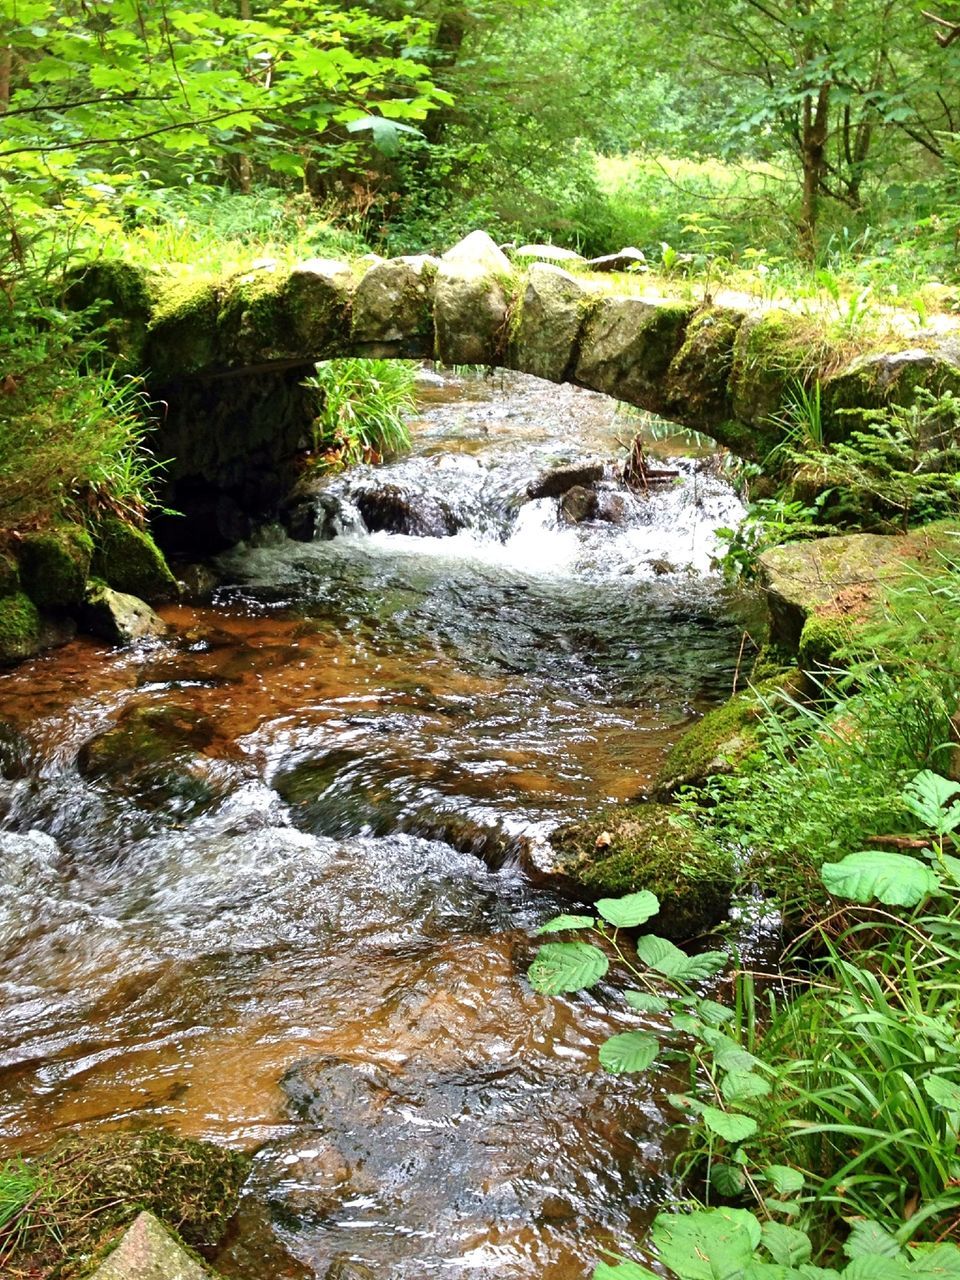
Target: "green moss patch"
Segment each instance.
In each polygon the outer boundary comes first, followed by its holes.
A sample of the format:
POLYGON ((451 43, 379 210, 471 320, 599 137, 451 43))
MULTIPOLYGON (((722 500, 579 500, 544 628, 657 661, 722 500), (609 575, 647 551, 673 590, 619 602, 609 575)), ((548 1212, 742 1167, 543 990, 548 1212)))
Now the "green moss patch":
POLYGON ((143 1209, 153 1213, 192 1246, 212 1245, 220 1239, 236 1205, 250 1162, 244 1155, 205 1143, 175 1137, 161 1131, 67 1138, 39 1157, 0 1167, 33 1180, 30 1202, 22 1212, 25 1229, 17 1231, 17 1220, 0 1235, 0 1270, 4 1276, 27 1276, 40 1280, 83 1275, 101 1240, 133 1221, 143 1209))
POLYGON ((218 326, 221 286, 219 281, 208 279, 172 282, 166 285, 152 317, 145 347, 145 359, 150 371, 152 381, 158 385, 187 373, 194 372, 215 363, 219 347, 219 330, 218 326))
POLYGON ((0 666, 13 665, 37 653, 42 646, 41 635, 41 620, 35 605, 25 594, 19 592, 0 599, 0 666))
POLYGON ((657 921, 657 932, 676 939, 693 937, 708 930, 726 917, 734 875, 731 860, 706 843, 692 826, 685 823, 677 809, 663 804, 646 804, 603 810, 589 820, 559 829, 550 838, 561 873, 590 897, 616 896, 642 889, 653 891, 662 902, 657 921))
POLYGON ((760 682, 737 694, 721 706, 710 711, 684 734, 667 755, 655 785, 656 795, 668 796, 680 788, 702 786, 711 776, 732 773, 760 747, 759 727, 768 702, 783 695, 800 698, 805 690, 802 674, 794 668, 760 682))
POLYGON ((667 410, 688 421, 704 424, 726 419, 730 414, 729 382, 737 333, 743 321, 743 314, 724 308, 709 307, 697 314, 686 329, 682 346, 672 361, 667 376, 667 410))
POLYGON ((20 590, 20 578, 18 561, 13 555, 7 552, 0 551, 0 597, 14 594, 20 590))
POLYGON ((106 517, 96 529, 95 550, 91 568, 91 572, 116 590, 133 595, 150 602, 157 602, 176 598, 178 591, 177 583, 162 554, 149 534, 115 517, 106 517))
POLYGON ((83 599, 93 554, 93 543, 89 534, 77 525, 63 524, 44 531, 27 535, 22 539, 20 555, 20 577, 24 590, 38 606, 49 608, 61 608, 79 604, 83 599))

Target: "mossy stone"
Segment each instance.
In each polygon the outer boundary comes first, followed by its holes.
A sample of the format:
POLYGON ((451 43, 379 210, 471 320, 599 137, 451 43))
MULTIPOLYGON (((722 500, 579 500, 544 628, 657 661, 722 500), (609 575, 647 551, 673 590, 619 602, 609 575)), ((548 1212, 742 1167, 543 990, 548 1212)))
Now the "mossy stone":
MULTIPOLYGON (((194 1249, 217 1244, 236 1208, 240 1190, 250 1168, 250 1158, 238 1152, 156 1130, 117 1132, 67 1137, 26 1163, 39 1180, 36 1212, 51 1229, 23 1233, 5 1260, 13 1275, 85 1275, 103 1259, 106 1251, 115 1241, 116 1232, 134 1221, 143 1210, 153 1213, 194 1249)), ((158 1269, 149 1275, 169 1274, 158 1269)))
POLYGON ((26 535, 22 540, 20 556, 20 576, 23 589, 38 606, 46 608, 64 608, 78 604, 83 600, 93 555, 93 542, 86 530, 77 525, 62 524, 43 531, 26 535))
POLYGON ((794 697, 803 696, 804 678, 794 667, 739 692, 721 706, 709 711, 681 737, 668 753, 655 784, 655 794, 665 798, 682 787, 700 787, 712 776, 732 773, 760 747, 759 726, 769 700, 783 694, 794 697))
POLYGON ((761 450, 766 452, 778 442, 783 432, 771 421, 781 409, 788 389, 793 382, 807 377, 820 366, 822 354, 813 347, 804 321, 794 313, 779 309, 771 309, 757 316, 748 317, 739 328, 735 345, 730 377, 730 388, 734 416, 763 434, 761 450))
POLYGON ((42 626, 40 616, 32 600, 21 591, 0 599, 0 666, 13 665, 39 652, 42 647, 42 626))
POLYGON ((162 554, 149 534, 111 515, 103 519, 97 527, 92 572, 116 590, 150 602, 160 602, 177 598, 178 592, 177 583, 162 554))
POLYGON ((656 413, 665 409, 665 379, 671 364, 683 345, 687 328, 697 310, 693 304, 648 301, 636 298, 607 296, 595 305, 586 319, 573 381, 656 413))
POLYGON ((222 297, 218 316, 219 348, 223 363, 239 365, 295 355, 295 338, 289 313, 287 290, 289 275, 287 271, 263 270, 249 273, 229 284, 222 297))
POLYGON ((219 353, 219 319, 221 286, 219 281, 206 279, 169 282, 165 287, 152 316, 146 341, 144 358, 150 372, 150 382, 160 387, 166 382, 216 364, 219 353))
POLYGON ((666 410, 685 421, 705 426, 731 417, 729 383, 737 334, 744 319, 743 313, 721 307, 708 307, 696 315, 687 326, 682 346, 673 359, 667 374, 667 397, 666 410))
POLYGON ((119 259, 101 259, 80 265, 69 275, 64 297, 66 305, 74 311, 90 310, 98 327, 98 334, 109 352, 116 357, 123 369, 140 372, 155 290, 154 276, 150 269, 119 259))
POLYGON ((651 926, 657 933, 679 940, 699 935, 726 918, 734 876, 731 860, 704 842, 692 825, 681 824, 678 809, 665 804, 643 804, 603 810, 586 821, 562 828, 549 837, 560 873, 590 897, 617 896, 647 888, 658 896, 662 908, 651 926))
POLYGON ((839 651, 850 645, 856 629, 849 620, 839 615, 813 613, 807 618, 801 633, 798 648, 798 657, 801 670, 814 673, 837 666, 839 651))
POLYGON ((0 552, 0 597, 14 594, 20 590, 20 577, 18 560, 8 552, 0 552))

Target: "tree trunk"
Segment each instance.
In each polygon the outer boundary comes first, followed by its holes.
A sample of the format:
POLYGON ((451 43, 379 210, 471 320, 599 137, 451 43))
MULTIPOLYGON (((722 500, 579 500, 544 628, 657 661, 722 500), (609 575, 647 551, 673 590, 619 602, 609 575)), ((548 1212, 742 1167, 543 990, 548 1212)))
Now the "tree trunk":
POLYGON ((0 46, 0 114, 4 114, 8 108, 10 99, 12 71, 12 46, 0 46))
POLYGON ((801 156, 803 171, 803 196, 800 231, 802 252, 807 261, 814 261, 816 248, 816 227, 820 192, 825 170, 825 160, 830 92, 831 84, 827 82, 820 85, 816 99, 810 93, 804 98, 803 105, 801 144, 801 156))

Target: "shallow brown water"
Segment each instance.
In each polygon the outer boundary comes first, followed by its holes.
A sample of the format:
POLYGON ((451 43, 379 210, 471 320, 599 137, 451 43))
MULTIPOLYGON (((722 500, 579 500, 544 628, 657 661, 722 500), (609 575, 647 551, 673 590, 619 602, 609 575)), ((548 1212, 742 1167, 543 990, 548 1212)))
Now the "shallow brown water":
POLYGON ((171 640, 125 654, 82 640, 0 677, 0 716, 20 734, 0 792, 0 979, 0 1146, 8 1151, 37 1149, 63 1129, 154 1123, 258 1151, 241 1222, 217 1264, 236 1277, 321 1274, 340 1255, 366 1260, 382 1276, 479 1275, 578 1277, 588 1273, 603 1242, 633 1243, 666 1186, 669 1079, 614 1079, 597 1070, 595 1047, 614 1030, 639 1023, 609 989, 573 1000, 539 998, 523 980, 536 925, 570 904, 527 881, 510 850, 602 800, 630 798, 647 782, 680 727, 729 688, 740 639, 715 582, 701 573, 712 526, 736 515, 730 495, 691 460, 682 486, 644 503, 633 499, 624 525, 558 526, 554 503, 524 499, 529 476, 566 456, 613 451, 625 428, 604 399, 516 378, 500 389, 456 384, 430 393, 413 460, 339 482, 334 495, 347 514, 361 484, 404 484, 456 506, 461 532, 446 538, 356 533, 304 545, 268 535, 222 560, 223 585, 213 605, 165 609, 171 640), (670 560, 659 577, 646 561, 670 560))

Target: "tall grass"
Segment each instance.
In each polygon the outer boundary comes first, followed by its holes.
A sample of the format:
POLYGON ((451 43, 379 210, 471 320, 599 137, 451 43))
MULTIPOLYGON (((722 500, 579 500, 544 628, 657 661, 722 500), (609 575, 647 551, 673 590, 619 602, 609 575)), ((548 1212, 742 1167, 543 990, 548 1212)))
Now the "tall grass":
POLYGON ((314 425, 314 449, 326 466, 338 467, 364 462, 378 462, 409 448, 409 435, 405 418, 414 411, 415 365, 409 362, 390 360, 341 359, 319 363, 315 375, 305 383, 320 392, 320 410, 314 425))

